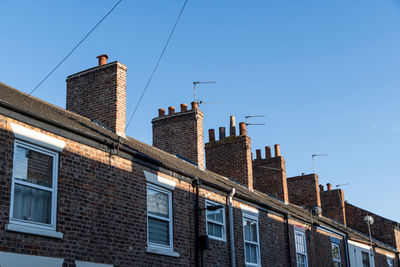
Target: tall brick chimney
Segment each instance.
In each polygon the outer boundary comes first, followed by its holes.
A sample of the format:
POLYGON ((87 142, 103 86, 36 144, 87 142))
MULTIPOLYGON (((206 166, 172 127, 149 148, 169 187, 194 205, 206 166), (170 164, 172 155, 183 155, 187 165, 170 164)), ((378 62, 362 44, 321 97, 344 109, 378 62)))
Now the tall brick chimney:
POLYGON ((253 175, 252 166, 251 143, 251 139, 246 134, 245 123, 239 123, 240 134, 236 136, 236 131, 235 120, 233 116, 231 116, 229 129, 230 133, 230 137, 225 137, 225 128, 221 127, 219 129, 219 135, 220 139, 216 141, 213 135, 211 137, 209 142, 205 144, 207 169, 214 172, 232 179, 246 186, 251 190, 253 189, 253 175))
POLYGON ((256 150, 256 159, 253 160, 253 171, 254 189, 258 190, 269 195, 275 196, 280 199, 287 203, 289 202, 286 174, 285 167, 285 162, 284 158, 280 154, 280 150, 279 145, 275 145, 275 156, 271 158, 271 148, 268 146, 265 147, 265 156, 264 160, 261 156, 261 150, 259 149, 256 150))
POLYGON ((123 64, 117 61, 106 64, 108 56, 104 54, 97 57, 99 60, 99 65, 95 67, 74 74, 67 77, 67 92, 66 109, 95 121, 115 132, 120 135, 124 134, 126 121, 126 75, 127 67, 123 64))
POLYGON ((181 112, 175 112, 175 108, 171 106, 168 110, 167 116, 164 109, 159 109, 159 116, 152 120, 153 136, 153 146, 163 150, 169 153, 184 157, 194 163, 198 164, 199 168, 204 169, 204 152, 203 113, 198 108, 198 102, 191 102, 191 110, 187 110, 187 104, 181 104, 181 112))
POLYGON ((307 174, 309 175, 304 175, 293 177, 287 178, 287 184, 289 196, 290 203, 298 205, 308 207, 306 208, 312 209, 317 206, 321 207, 320 191, 318 179, 318 174, 307 174))
POLYGON ((320 190, 321 203, 322 207, 322 212, 323 216, 330 218, 345 225, 346 225, 346 215, 345 206, 344 191, 341 189, 336 189, 332 190, 331 184, 328 184, 327 191, 324 191, 320 190))

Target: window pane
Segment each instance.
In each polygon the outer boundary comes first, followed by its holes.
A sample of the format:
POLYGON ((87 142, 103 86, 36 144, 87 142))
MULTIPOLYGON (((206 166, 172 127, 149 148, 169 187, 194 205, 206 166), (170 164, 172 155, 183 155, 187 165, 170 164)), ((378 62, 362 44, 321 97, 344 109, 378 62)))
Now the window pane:
POLYGON ((257 263, 257 246, 253 244, 250 244, 250 262, 255 263, 257 263))
POLYGON ((207 219, 210 220, 214 220, 215 222, 215 211, 212 211, 206 210, 207 214, 207 219))
POLYGON ((332 251, 333 259, 338 260, 340 260, 339 247, 335 245, 332 245, 332 251))
POLYGON ((257 240, 257 224, 255 222, 251 222, 251 241, 255 242, 259 242, 257 240))
POLYGON ((18 219, 48 224, 52 223, 51 222, 51 207, 52 193, 47 191, 36 189, 26 186, 15 184, 14 198, 13 213, 13 218, 18 219))
POLYGON ((370 253, 362 252, 362 259, 363 267, 370 267, 369 254, 370 253))
POLYGON ((246 262, 251 262, 250 259, 250 244, 246 243, 245 244, 245 248, 246 262))
POLYGON ((341 267, 341 263, 339 262, 334 262, 334 265, 332 266, 337 267, 341 267))
POLYGON ((306 266, 306 260, 305 255, 299 254, 297 254, 297 266, 300 267, 306 266))
POLYGON ((394 262, 393 259, 389 258, 387 258, 388 267, 393 267, 394 266, 394 262))
POLYGON ((303 236, 298 234, 295 234, 296 250, 296 252, 301 253, 305 253, 305 245, 303 236))
POLYGON ((245 221, 244 224, 244 230, 245 240, 251 241, 250 230, 250 223, 249 221, 245 221))
POLYGON ((208 235, 214 236, 215 235, 214 232, 213 223, 209 222, 207 223, 208 231, 208 235))
POLYGON ((245 244, 246 258, 246 262, 251 263, 257 263, 257 245, 247 243, 245 244))
POLYGON ((151 189, 147 189, 147 204, 148 212, 158 216, 163 216, 161 217, 169 218, 169 195, 165 193, 157 191, 151 189))
POLYGON ((169 222, 167 221, 162 220, 154 218, 153 218, 149 216, 148 219, 148 230, 149 240, 150 242, 159 244, 169 246, 169 222))
POLYGON ((15 178, 19 180, 24 180, 24 181, 52 188, 53 157, 25 148, 17 146, 15 157, 15 178))
POLYGON ((221 238, 223 237, 222 234, 222 226, 220 225, 214 224, 214 236, 221 238))
POLYGON ((215 220, 221 223, 223 223, 223 209, 220 209, 216 211, 215 214, 215 220))

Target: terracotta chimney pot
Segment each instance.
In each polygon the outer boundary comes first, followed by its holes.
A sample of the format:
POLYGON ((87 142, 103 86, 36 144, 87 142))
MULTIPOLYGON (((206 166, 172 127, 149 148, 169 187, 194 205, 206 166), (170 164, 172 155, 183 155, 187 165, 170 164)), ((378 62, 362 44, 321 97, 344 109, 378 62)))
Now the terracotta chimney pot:
POLYGON ((99 61, 99 64, 97 65, 101 66, 107 64, 107 62, 108 56, 105 54, 104 54, 97 56, 97 57, 99 61))

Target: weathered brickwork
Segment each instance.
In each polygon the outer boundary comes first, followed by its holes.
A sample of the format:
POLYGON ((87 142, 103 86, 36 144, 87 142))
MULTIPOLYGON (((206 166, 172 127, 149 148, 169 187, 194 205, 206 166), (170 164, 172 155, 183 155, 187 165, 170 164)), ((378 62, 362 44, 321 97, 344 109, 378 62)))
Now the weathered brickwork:
POLYGON ((388 259, 393 259, 394 266, 399 266, 399 264, 397 260, 396 259, 397 257, 395 253, 386 251, 381 249, 377 248, 374 253, 375 266, 379 267, 382 266, 389 266, 388 263, 388 259))
POLYGON ((203 121, 203 114, 197 107, 189 110, 157 117, 152 120, 153 134, 153 146, 172 154, 178 154, 198 164, 201 169, 204 169, 204 144, 203 121))
MULTIPOLYGON (((102 151, 60 137, 56 138, 66 141, 66 147, 59 155, 60 166, 58 176, 57 230, 64 234, 63 240, 5 231, 5 225, 9 219, 10 196, 11 186, 11 171, 6 171, 2 177, 0 190, 2 194, 1 209, 1 221, 0 250, 18 253, 65 258, 64 266, 75 266, 74 261, 79 260, 104 263, 112 263, 116 266, 149 266, 154 264, 174 266, 188 266, 192 260, 190 253, 191 240, 187 238, 193 236, 189 221, 194 216, 189 214, 192 210, 192 197, 189 184, 172 177, 167 177, 177 182, 177 186, 173 193, 173 203, 180 209, 174 209, 174 239, 175 249, 185 260, 146 253, 145 249, 147 245, 147 226, 146 183, 143 173, 144 167, 102 151)), ((8 163, 12 165, 14 137, 4 120, 1 124, 1 134, 0 139, 4 141, 1 148, 3 153, 2 165, 8 163)), ((40 130, 50 137, 55 135, 40 130)), ((11 170, 13 166, 8 166, 7 170, 11 170)), ((32 128, 27 125, 22 126, 32 128)))
POLYGON ((386 243, 390 245, 395 248, 400 249, 400 243, 398 243, 398 236, 396 237, 396 227, 398 223, 382 217, 371 212, 365 210, 346 202, 345 205, 346 216, 347 226, 357 230, 366 234, 367 235, 369 234, 368 227, 367 223, 364 222, 364 217, 368 215, 373 217, 374 222, 371 226, 371 235, 376 239, 386 243))
POLYGON ((116 133, 123 134, 125 130, 126 114, 126 66, 119 62, 113 62, 106 65, 98 66, 67 77, 67 94, 66 109, 93 120, 96 120, 116 133))
POLYGON ((322 211, 323 216, 330 218, 345 225, 346 225, 345 201, 344 197, 344 193, 342 189, 334 189, 336 190, 321 191, 320 194, 321 199, 322 211))
POLYGON ((340 249, 341 262, 342 266, 346 266, 346 255, 344 241, 343 237, 336 235, 332 234, 328 232, 317 229, 313 227, 308 231, 309 235, 309 241, 308 239, 309 246, 310 262, 310 266, 333 266, 332 243, 331 237, 339 241, 340 249))
MULTIPOLYGON (((207 225, 205 200, 209 200, 225 206, 225 238, 221 240, 209 238, 209 249, 199 253, 204 266, 226 267, 232 264, 230 243, 234 242, 235 263, 237 267, 245 266, 245 247, 243 217, 250 216, 257 221, 261 266, 297 267, 295 236, 295 231, 304 232, 308 266, 333 266, 332 241, 340 245, 341 266, 347 267, 345 238, 353 238, 365 246, 370 245, 368 237, 345 227, 346 217, 354 229, 366 233, 366 224, 355 219, 364 217, 366 211, 346 203, 346 214, 342 208, 344 199, 343 190, 319 191, 318 176, 311 174, 286 179, 285 160, 280 154, 279 145, 275 145, 275 157, 270 156, 270 147, 266 147, 266 157, 262 160, 260 150, 253 162, 251 152, 251 140, 246 134, 245 123, 239 123, 240 135, 236 137, 235 118, 231 117, 230 136, 225 138, 225 129, 220 127, 220 138, 216 142, 214 130, 210 130, 210 140, 206 145, 207 171, 204 165, 203 114, 193 102, 190 111, 184 103, 179 113, 171 106, 167 115, 161 108, 158 117, 153 120, 153 147, 122 135, 125 127, 125 105, 126 67, 118 62, 104 64, 107 57, 103 54, 100 58, 101 65, 68 77, 67 109, 97 121, 95 125, 90 120, 25 96, 31 102, 23 107, 16 107, 7 95, 14 92, 0 83, 0 157, 0 252, 18 253, 17 255, 35 255, 64 259, 63 267, 76 267, 76 260, 94 263, 109 264, 114 267, 127 266, 196 266, 195 211, 199 212, 199 236, 207 235, 207 225), (43 135, 66 143, 59 155, 57 183, 56 230, 64 234, 62 238, 49 237, 49 233, 25 233, 20 229, 9 230, 15 137, 11 123, 24 127, 42 135, 24 141, 40 146, 43 135), (148 239, 147 186, 151 183, 165 186, 163 190, 171 190, 171 214, 173 250, 149 245, 148 239), (233 229, 229 228, 229 193, 233 194, 233 229), (316 216, 307 209, 322 205, 324 216, 316 216), (195 207, 197 193, 199 194, 199 210, 195 207), (110 128, 113 132, 98 126, 98 122, 110 128), (167 153, 177 154, 187 159, 183 160, 167 153), (200 189, 196 192, 194 182, 198 182, 200 189), (279 197, 281 201, 265 194, 279 197), (198 167, 186 161, 198 163, 198 167), (230 230, 235 237, 231 241, 230 230), (305 205, 305 209, 295 205, 305 205)), ((376 215, 369 213, 376 221, 372 226, 373 236, 386 243, 374 242, 375 266, 386 266, 388 257, 394 257, 394 266, 399 267, 400 235, 399 224, 376 215), (388 246, 397 247, 397 252, 388 246)), ((165 210, 166 202, 156 203, 165 210)))
MULTIPOLYGON (((287 183, 285 165, 285 161, 282 156, 270 157, 270 153, 268 156, 268 146, 266 149, 266 156, 264 159, 257 156, 253 161, 253 173, 254 189, 258 190, 269 195, 279 198, 285 202, 289 202, 287 183)), ((256 152, 260 155, 260 150, 256 152)))
POLYGON ((251 145, 251 139, 246 135, 242 135, 238 136, 230 136, 218 141, 205 143, 207 169, 214 172, 234 180, 251 189, 253 189, 253 175, 252 168, 251 145))
POLYGON ((311 209, 316 206, 321 206, 321 201, 319 191, 318 175, 314 174, 310 174, 308 175, 304 175, 293 177, 288 178, 287 181, 288 190, 290 203, 298 205, 307 207, 307 208, 311 209))

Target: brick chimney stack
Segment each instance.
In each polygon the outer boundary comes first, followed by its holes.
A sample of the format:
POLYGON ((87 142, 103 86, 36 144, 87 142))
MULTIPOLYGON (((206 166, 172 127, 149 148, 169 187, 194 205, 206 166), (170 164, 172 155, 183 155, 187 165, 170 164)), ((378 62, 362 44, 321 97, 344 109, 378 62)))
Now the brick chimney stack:
POLYGON ((342 189, 332 189, 332 185, 328 182, 326 191, 320 189, 320 195, 322 208, 322 212, 323 216, 330 218, 345 225, 346 225, 346 212, 344 192, 342 189))
POLYGON ((205 144, 206 158, 207 169, 232 179, 246 186, 251 190, 253 189, 253 176, 252 167, 251 144, 251 139, 246 135, 245 124, 240 122, 240 135, 236 135, 235 116, 230 116, 230 125, 229 132, 230 136, 225 137, 225 127, 219 127, 219 140, 213 141, 212 137, 209 142, 205 144))
POLYGON ((158 116, 152 120, 153 132, 153 146, 172 154, 176 154, 182 156, 191 161, 198 164, 199 168, 204 169, 204 152, 203 113, 198 108, 198 102, 192 102, 190 111, 188 108, 188 104, 180 104, 180 112, 175 112, 175 107, 171 106, 168 109, 168 115, 165 115, 165 109, 159 109, 158 116))
POLYGON ((289 202, 286 174, 285 167, 285 162, 284 158, 280 154, 280 146, 276 144, 275 147, 275 157, 271 157, 271 147, 266 145, 265 150, 265 156, 264 160, 261 156, 261 150, 259 149, 256 150, 256 159, 253 160, 253 171, 254 189, 258 190, 262 192, 276 197, 282 200, 287 203, 289 202))
POLYGON ((321 207, 321 199, 320 194, 319 179, 317 174, 302 174, 301 176, 291 177, 287 179, 287 184, 290 202, 291 203, 296 205, 305 206, 310 209, 315 208, 313 207, 317 206, 321 207))
POLYGON ((95 67, 74 74, 67 77, 67 90, 66 109, 88 118, 96 121, 120 135, 124 134, 126 121, 126 75, 127 67, 123 64, 117 61, 106 64, 108 56, 104 54, 97 57, 99 60, 99 65, 95 67))

